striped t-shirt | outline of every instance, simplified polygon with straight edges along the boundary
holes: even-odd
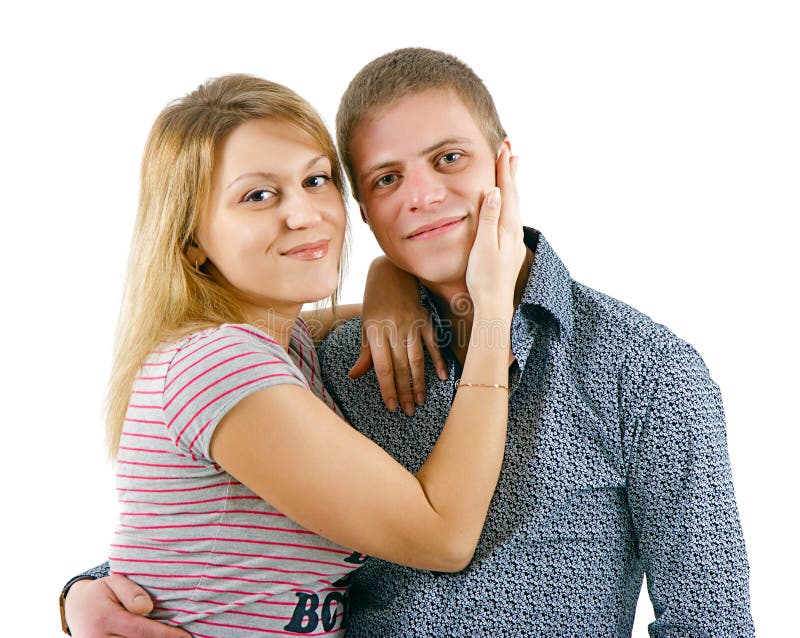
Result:
[[[126,575],[144,587],[154,600],[153,618],[180,625],[200,638],[307,634],[341,636],[345,617],[349,576],[366,558],[339,546],[295,523],[225,472],[209,456],[209,445],[215,428],[230,408],[250,393],[275,384],[290,383],[310,389],[341,417],[341,413],[322,385],[316,353],[307,327],[300,319],[293,328],[288,355],[274,339],[250,325],[225,325],[193,333],[177,342],[161,342],[144,363],[134,385],[122,433],[117,464],[117,490],[121,506],[120,521],[110,548],[110,572]]]

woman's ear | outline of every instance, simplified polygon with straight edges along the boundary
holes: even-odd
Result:
[[[207,256],[204,250],[198,245],[194,239],[192,239],[185,251],[186,256],[189,262],[196,268],[204,264],[207,260]]]
[[[369,225],[369,223],[363,204],[359,203],[359,209],[361,217],[363,222]]]

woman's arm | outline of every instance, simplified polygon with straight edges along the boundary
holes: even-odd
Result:
[[[453,572],[464,568],[473,554],[499,474],[504,449],[508,404],[507,390],[470,384],[507,384],[510,321],[513,313],[513,288],[525,252],[517,208],[510,205],[498,227],[499,205],[489,197],[482,207],[478,231],[466,277],[475,307],[473,329],[460,386],[443,430],[425,465],[413,476],[373,442],[348,426],[315,396],[298,386],[280,385],[262,389],[241,400],[223,417],[211,440],[211,456],[232,475],[296,522],[342,545],[367,554],[414,567]]]

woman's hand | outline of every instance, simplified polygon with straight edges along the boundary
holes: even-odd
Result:
[[[435,332],[429,313],[419,302],[419,289],[417,279],[394,266],[386,257],[380,257],[373,261],[368,274],[361,315],[362,335],[362,350],[358,359],[349,372],[351,378],[359,377],[369,371],[371,361],[374,366],[384,403],[390,411],[395,411],[400,405],[406,414],[413,415],[415,406],[424,403],[426,391],[423,344],[428,351],[440,379],[445,380],[448,375],[448,367],[437,346]]]
[[[511,156],[508,148],[504,147],[496,163],[496,188],[492,189],[485,195],[480,212],[476,237],[469,257],[466,275],[467,286],[477,313],[493,316],[498,315],[512,317],[514,308],[514,291],[518,275],[523,263],[526,251],[523,239],[523,230],[515,181],[517,158]]]

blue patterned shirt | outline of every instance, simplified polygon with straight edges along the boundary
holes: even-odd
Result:
[[[600,637],[629,636],[644,572],[656,617],[649,627],[651,637],[746,637],[754,634],[749,605],[747,559],[733,491],[720,393],[698,352],[667,329],[627,305],[572,280],[565,267],[539,232],[526,228],[525,240],[536,256],[512,325],[512,349],[516,359],[508,374],[511,389],[508,435],[503,469],[473,561],[461,573],[447,574],[416,570],[371,558],[354,576],[349,636],[572,636]],[[450,355],[450,379],[440,382],[428,360],[426,374],[428,398],[412,418],[385,410],[374,373],[353,381],[345,375],[360,351],[360,323],[354,319],[332,334],[320,349],[324,380],[353,426],[374,440],[412,472],[422,465],[440,432],[452,402],[461,365]],[[421,293],[443,341],[449,337],[427,291]]]

